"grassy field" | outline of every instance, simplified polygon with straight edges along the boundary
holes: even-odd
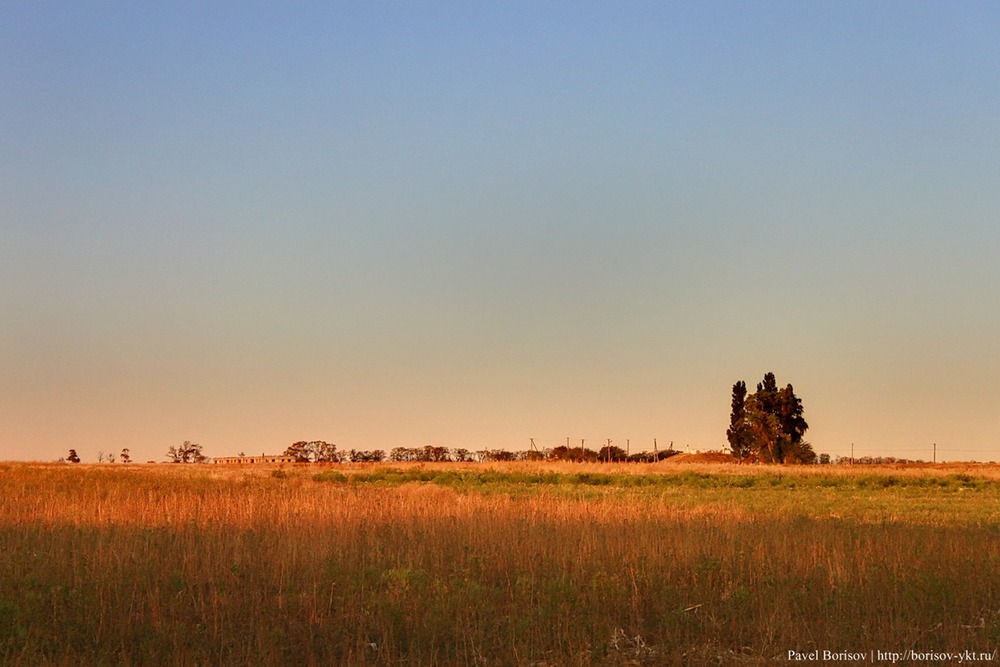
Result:
[[[788,662],[788,651],[994,651],[1000,642],[1000,468],[980,466],[926,466],[918,468],[775,467],[680,465],[473,464],[246,467],[163,465],[56,465],[0,464],[0,664],[483,665],[690,664],[766,664]]]

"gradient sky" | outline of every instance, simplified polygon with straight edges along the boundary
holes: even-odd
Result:
[[[633,451],[658,443],[702,449],[724,448],[732,383],[773,371],[803,399],[810,440],[818,452],[884,455],[947,459],[1000,459],[1000,4],[993,2],[460,2],[118,3],[0,2],[0,459],[53,460],[75,447],[86,462],[128,446],[137,460],[162,459],[167,447],[192,439],[212,455],[282,450],[293,441],[319,439],[358,449],[423,446],[525,449],[531,437],[541,445],[630,439]]]

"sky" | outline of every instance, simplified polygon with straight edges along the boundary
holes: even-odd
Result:
[[[118,3],[53,1],[0,3],[0,460],[55,460],[75,448],[86,462],[128,446],[135,460],[163,460],[167,448],[189,439],[214,456],[280,451],[297,440],[327,440],[343,450],[424,446],[521,449],[577,443],[700,449],[724,449],[733,382],[755,384],[770,370],[801,397],[816,452],[931,459],[1000,460],[1000,41],[1000,3],[976,2],[227,2]]]

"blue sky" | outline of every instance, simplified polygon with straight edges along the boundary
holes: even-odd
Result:
[[[723,448],[731,383],[773,371],[802,397],[816,450],[929,457],[931,443],[954,458],[1000,459],[995,391],[1000,370],[997,258],[1000,254],[1000,10],[995,3],[288,3],[172,3],[168,6],[49,2],[0,7],[0,457],[54,459],[74,446],[86,460],[128,446],[145,461],[186,439],[201,442],[209,454],[280,450],[297,439],[326,439],[348,449],[424,445],[525,448],[529,438],[558,445],[565,437]]]

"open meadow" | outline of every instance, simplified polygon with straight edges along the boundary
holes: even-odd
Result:
[[[0,464],[0,664],[454,665],[763,664],[788,661],[789,651],[917,652],[993,652],[1000,643],[1000,467],[982,466],[862,467],[829,466],[783,467],[678,464],[608,465],[496,464],[276,466]]]

